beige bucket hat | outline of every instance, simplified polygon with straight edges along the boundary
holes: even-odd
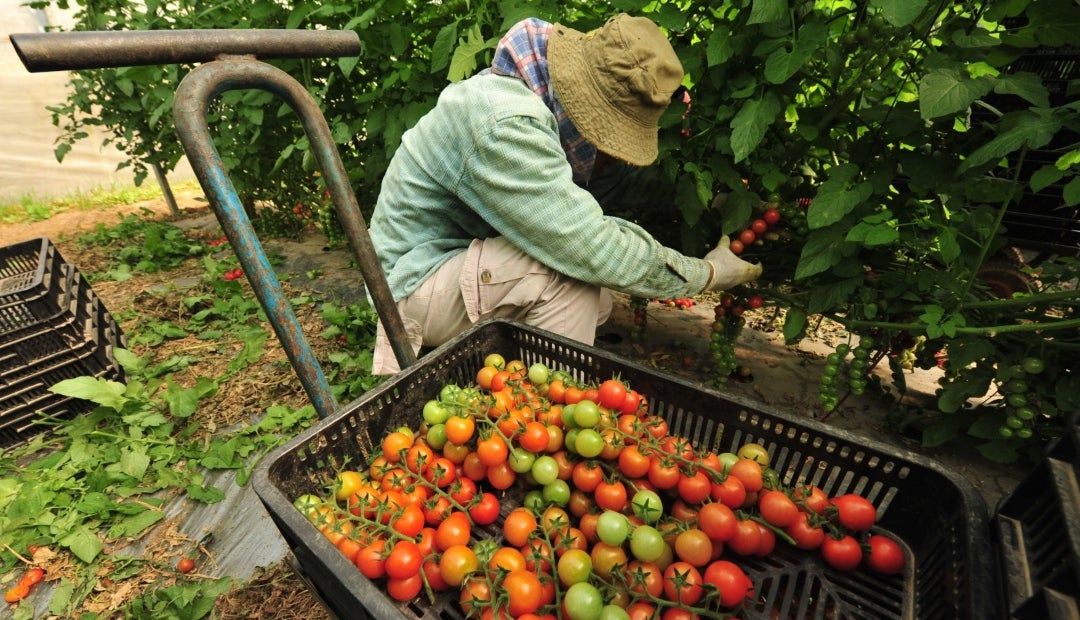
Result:
[[[609,19],[601,28],[583,33],[560,24],[554,24],[548,43],[548,60],[551,83],[555,95],[582,136],[599,150],[633,165],[644,166],[656,161],[658,151],[658,121],[681,83],[684,73],[680,62],[669,41],[656,24],[646,18],[619,14]]]

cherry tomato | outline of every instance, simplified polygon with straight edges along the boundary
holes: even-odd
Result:
[[[523,568],[510,571],[503,579],[502,588],[509,600],[508,608],[511,616],[517,618],[524,614],[533,613],[539,609],[543,602],[543,589],[540,579],[536,573]]]
[[[507,516],[503,523],[503,531],[505,540],[510,544],[520,548],[528,542],[530,536],[537,528],[537,520],[531,511],[523,507],[519,507],[512,510]]]
[[[374,541],[361,549],[355,557],[354,563],[362,574],[372,580],[380,578],[386,574],[385,569],[385,558],[384,554],[385,546],[385,541],[380,539]]]
[[[469,515],[477,525],[487,525],[496,521],[499,515],[500,506],[498,498],[493,493],[485,492],[482,496],[480,501],[469,509]]]
[[[617,379],[609,379],[602,382],[598,389],[598,397],[600,405],[609,409],[620,409],[624,404],[627,397],[628,391],[624,383]]]
[[[850,535],[845,535],[840,538],[835,538],[831,536],[826,537],[820,548],[822,556],[826,563],[837,570],[844,571],[849,571],[859,566],[862,560],[862,550],[858,541]]]
[[[732,253],[736,255],[740,255],[744,251],[745,247],[744,243],[740,239],[730,240],[729,249]]]
[[[827,494],[821,489],[814,485],[796,486],[793,495],[796,503],[803,510],[820,515],[824,514],[830,503]]]
[[[703,575],[703,581],[713,585],[719,593],[720,603],[723,607],[732,608],[738,606],[750,595],[752,588],[752,582],[746,574],[738,565],[726,560],[718,560],[711,563],[706,569]]]
[[[700,529],[708,535],[711,540],[719,542],[727,541],[735,535],[737,518],[732,509],[723,503],[715,502],[703,505],[698,512],[698,524]]]
[[[437,526],[435,542],[437,549],[446,550],[452,546],[463,545],[468,545],[471,534],[471,523],[467,515],[461,512],[454,512],[447,517]]]
[[[794,540],[797,548],[805,550],[813,550],[819,548],[824,541],[826,534],[823,528],[812,524],[810,520],[810,514],[805,512],[800,512],[792,523],[785,528],[786,533]]]
[[[760,493],[758,500],[758,509],[760,514],[768,523],[779,528],[786,528],[794,522],[799,513],[798,508],[793,500],[785,493],[779,490],[765,490]]]
[[[185,557],[179,560],[177,564],[177,570],[182,573],[186,574],[192,572],[195,568],[195,563],[193,559]],[[351,562],[355,558],[355,554],[359,551],[359,545],[350,539],[346,538],[342,540],[350,541],[355,546],[355,550],[350,547],[352,554],[351,558],[347,552],[343,551]],[[337,545],[341,550],[341,544]]]
[[[703,592],[702,585],[702,576],[696,567],[686,562],[678,561],[669,565],[664,571],[664,577],[663,586],[665,595],[667,599],[684,605],[693,606],[701,599]]]
[[[422,574],[419,571],[407,577],[401,578],[391,578],[387,580],[386,585],[387,593],[395,600],[404,602],[413,600],[419,595],[423,588],[424,582]]]
[[[858,494],[846,494],[832,499],[831,503],[837,509],[837,519],[841,525],[850,530],[859,531],[867,530],[875,523],[877,518],[876,509],[870,501]]]
[[[443,551],[439,563],[440,573],[447,584],[454,587],[460,587],[466,576],[479,568],[479,561],[474,551],[466,545],[455,545]]]
[[[753,459],[741,458],[730,467],[729,476],[737,478],[742,482],[744,487],[747,492],[751,493],[759,491],[763,486],[763,476],[762,465]]]
[[[630,445],[624,447],[620,452],[618,459],[618,463],[619,469],[623,475],[630,479],[640,478],[647,475],[651,462],[650,457],[642,453],[637,445]],[[629,416],[632,421],[637,419]]]
[[[647,594],[657,599],[663,593],[663,574],[657,565],[651,562],[644,562],[637,560],[632,560],[626,565],[625,573],[630,591],[639,595]]]
[[[905,564],[905,555],[899,543],[888,537],[878,534],[873,534],[867,540],[868,551],[865,558],[865,562],[871,569],[880,574],[887,575],[896,575],[903,571]]]
[[[597,486],[594,493],[594,498],[596,503],[599,508],[619,512],[623,511],[628,501],[627,490],[622,481],[618,480],[610,481],[601,481]]]
[[[780,221],[782,216],[780,210],[776,208],[768,208],[764,213],[762,218],[766,223],[770,225],[774,225]]]
[[[387,557],[385,567],[387,576],[393,579],[404,579],[417,575],[420,569],[423,557],[418,547],[414,542],[406,540],[398,540],[394,545]]]
[[[740,234],[739,239],[745,246],[753,244],[757,240],[757,235],[754,230],[750,229],[745,229]]]
[[[706,566],[713,557],[713,545],[712,540],[702,529],[690,528],[678,534],[675,539],[674,546],[674,553],[681,561],[698,568]]]
[[[748,519],[744,520],[737,520],[735,526],[735,533],[726,543],[726,548],[737,554],[747,556],[755,554],[760,546],[761,540],[761,531],[759,525],[754,521]]]

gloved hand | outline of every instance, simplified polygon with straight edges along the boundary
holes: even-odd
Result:
[[[754,280],[762,274],[762,266],[745,261],[737,257],[729,248],[730,242],[728,235],[724,235],[714,249],[703,258],[712,265],[712,277],[702,292],[727,290],[738,285]]]

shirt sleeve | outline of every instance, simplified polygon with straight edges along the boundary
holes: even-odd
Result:
[[[619,218],[605,215],[593,196],[572,182],[571,169],[551,122],[528,115],[509,115],[497,120],[475,138],[472,152],[466,157],[456,192],[466,204],[513,244],[537,260],[569,277],[636,296],[664,298],[696,294],[708,284],[709,268],[704,260],[686,256],[662,245],[640,226]]]

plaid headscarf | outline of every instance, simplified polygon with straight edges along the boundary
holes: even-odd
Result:
[[[506,33],[497,46],[490,71],[501,75],[521,78],[529,88],[540,97],[557,119],[561,142],[573,171],[573,180],[581,185],[587,182],[591,174],[597,152],[596,148],[581,136],[550,88],[547,55],[547,46],[552,24],[535,18],[530,18],[516,24]]]

